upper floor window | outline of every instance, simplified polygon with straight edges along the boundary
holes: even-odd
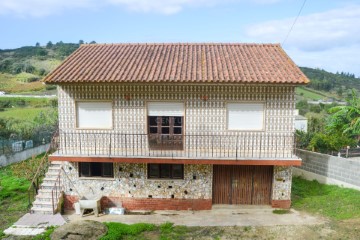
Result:
[[[99,102],[93,101],[77,101],[76,104],[76,111],[77,123],[76,128],[100,129],[107,129],[112,128],[112,102],[108,101]]]
[[[258,131],[264,130],[264,103],[228,103],[227,108],[228,130],[242,130],[249,131],[253,130]]]
[[[184,107],[183,103],[179,103],[173,102],[174,103],[164,102],[150,102],[148,105],[148,123],[149,145],[151,149],[181,150],[183,147],[183,121]]]

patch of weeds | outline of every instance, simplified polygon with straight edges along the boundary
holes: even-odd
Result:
[[[212,235],[213,239],[218,240],[222,238],[220,237],[224,234],[224,230],[223,229],[219,229],[221,230],[214,232],[216,233]]]
[[[37,235],[33,238],[31,239],[34,240],[51,240],[50,236],[54,231],[57,228],[54,226],[49,226],[51,227],[47,227],[46,231],[44,233]]]
[[[360,218],[360,191],[346,188],[342,188],[334,185],[329,185],[321,184],[316,181],[309,181],[298,177],[294,177],[292,187],[292,207],[299,210],[304,210],[311,213],[317,213],[336,220],[342,220],[354,218]]]
[[[243,228],[245,232],[247,232],[251,230],[253,228],[250,226],[246,226]]]
[[[272,211],[274,214],[281,214],[279,215],[284,214],[288,214],[292,212],[288,209],[276,209]]]
[[[191,236],[194,237],[194,235],[197,235],[197,231],[199,231],[199,228],[197,227],[178,226],[174,226],[174,224],[170,222],[165,222],[167,223],[162,224],[159,226],[160,234],[160,239],[163,240],[170,240],[183,239],[187,237],[187,236]],[[200,235],[204,236],[203,234]]]
[[[100,238],[100,240],[115,240],[122,239],[126,236],[134,236],[138,235],[143,232],[148,231],[152,231],[156,228],[154,224],[141,223],[131,224],[131,225],[120,223],[111,222],[107,222],[103,224],[107,225],[108,231],[106,235]]]

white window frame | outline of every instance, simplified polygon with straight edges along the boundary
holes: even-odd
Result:
[[[265,117],[266,115],[265,102],[229,102],[227,103],[226,104],[226,111],[227,121],[226,120],[227,127],[226,125],[227,130],[232,131],[265,131]],[[247,128],[245,123],[244,125],[244,127],[234,127],[230,126],[231,122],[230,123],[231,119],[229,107],[230,106],[233,105],[243,105],[247,107],[251,107],[251,105],[258,106],[258,107],[261,106],[262,108],[261,121],[260,119],[256,119],[260,122],[259,127],[255,127],[249,126]],[[256,117],[255,113],[252,117]],[[246,119],[248,120],[249,116],[248,115]],[[245,122],[246,124],[246,121],[244,121]]]
[[[113,112],[114,110],[113,105],[113,101],[109,100],[102,100],[98,101],[94,100],[78,100],[76,101],[75,102],[75,115],[76,119],[75,124],[76,129],[104,129],[106,130],[113,129]],[[79,126],[79,103],[96,103],[109,103],[111,107],[110,114],[110,124],[104,127],[96,126]]]

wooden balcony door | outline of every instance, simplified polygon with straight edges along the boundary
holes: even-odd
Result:
[[[149,145],[151,149],[158,150],[183,150],[183,116],[148,116],[149,136]]]
[[[271,203],[271,193],[272,188],[273,166],[243,166],[239,165],[235,166],[227,165],[214,165],[213,172],[213,204],[244,204],[263,205],[267,205]]]

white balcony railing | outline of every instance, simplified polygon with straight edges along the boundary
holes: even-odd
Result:
[[[72,156],[102,156],[117,157],[140,158],[173,158],[196,159],[231,159],[235,160],[248,159],[293,159],[297,158],[294,153],[295,146],[294,133],[240,133],[236,135],[176,135],[172,136],[164,135],[138,134],[104,133],[87,133],[74,131],[72,132],[60,132],[59,137],[59,148],[55,155]]]

